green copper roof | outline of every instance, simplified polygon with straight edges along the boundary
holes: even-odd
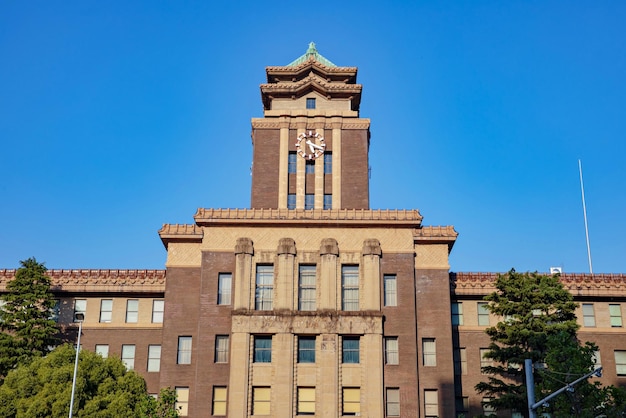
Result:
[[[306,61],[311,57],[313,57],[317,61],[322,64],[328,67],[337,67],[336,65],[318,53],[314,42],[311,42],[305,54],[301,56],[286,66],[296,66]]]

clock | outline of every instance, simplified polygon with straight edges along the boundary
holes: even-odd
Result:
[[[324,154],[326,146],[324,139],[320,134],[309,130],[299,134],[297,138],[296,146],[297,154],[308,160],[313,160]]]

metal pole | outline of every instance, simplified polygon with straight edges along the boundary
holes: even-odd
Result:
[[[79,356],[80,346],[80,341],[82,330],[82,325],[83,321],[81,320],[79,323],[79,328],[77,341],[75,361],[74,368],[72,385],[71,398],[69,413],[69,418],[72,418],[74,401],[75,390],[77,373]]]
[[[578,161],[580,177],[582,200],[584,219],[585,230],[586,236],[586,241],[588,256],[588,262],[589,266],[590,274],[593,274],[592,263],[590,248],[590,243],[589,239],[588,226],[586,208],[584,188],[583,181],[582,169],[581,160],[579,159]]]
[[[537,418],[537,413],[533,406],[535,402],[534,381],[532,359],[525,359],[525,373],[527,390],[528,406],[528,412],[529,418]]]

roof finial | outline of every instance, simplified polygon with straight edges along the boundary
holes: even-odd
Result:
[[[317,54],[317,52],[316,47],[314,42],[310,42],[309,45],[307,52],[306,50],[306,55],[313,55]]]
[[[303,55],[292,62],[287,66],[293,66],[298,65],[308,60],[314,60],[325,66],[330,67],[336,67],[336,65],[318,53],[314,42],[310,42],[307,50],[304,55]]]

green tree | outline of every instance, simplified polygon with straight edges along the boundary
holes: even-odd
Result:
[[[150,418],[177,418],[179,415],[175,407],[177,399],[177,396],[175,390],[171,388],[162,388],[157,400],[150,396],[146,397],[144,402],[141,407],[141,417]]]
[[[99,355],[82,349],[79,356],[79,361],[73,415],[77,417],[95,417],[99,418],[128,417],[173,417],[178,415],[151,415],[158,405],[147,393],[144,379],[133,371],[127,371],[124,365],[119,359],[111,358],[104,359]],[[75,350],[73,346],[66,344],[57,348],[45,357],[37,358],[28,364],[20,365],[9,373],[0,389],[0,416],[9,418],[14,417],[68,417],[74,366]]]
[[[38,263],[34,257],[20,262],[21,266],[17,271],[15,278],[7,283],[7,292],[2,297],[4,303],[0,310],[0,329],[2,333],[0,340],[0,378],[19,363],[29,362],[32,358],[43,356],[59,342],[56,337],[58,330],[54,317],[54,309],[57,303],[50,289],[50,279],[46,275],[46,268],[43,263]]]
[[[527,413],[527,401],[524,366],[525,359],[531,359],[534,364],[546,364],[546,369],[534,372],[536,400],[540,400],[549,394],[593,370],[593,355],[597,348],[592,342],[581,345],[577,337],[578,326],[575,313],[577,305],[569,291],[561,285],[558,275],[550,276],[533,273],[518,273],[512,270],[505,274],[499,275],[495,283],[496,291],[486,297],[490,312],[502,319],[496,325],[485,330],[492,340],[485,357],[494,361],[493,365],[481,368],[489,376],[487,380],[476,385],[476,390],[492,399],[490,403],[496,410],[514,410]],[[617,408],[622,395],[621,389],[611,387],[602,389],[599,384],[586,381],[578,384],[574,392],[561,395],[553,400],[547,410],[554,417],[584,416],[586,410],[595,417],[600,412],[608,411],[609,406]]]

